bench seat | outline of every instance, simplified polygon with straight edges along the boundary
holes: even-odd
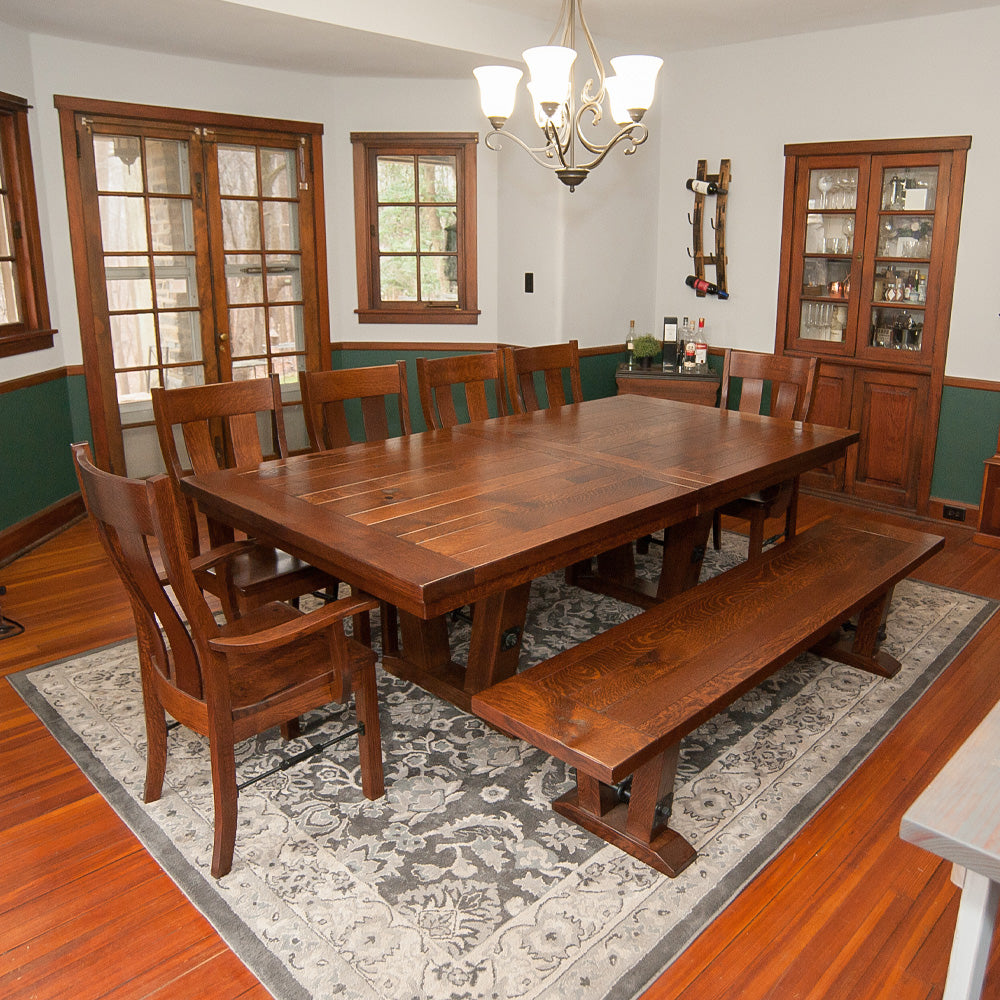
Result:
[[[694,859],[694,849],[667,824],[680,739],[802,652],[811,648],[824,656],[890,677],[900,664],[877,646],[893,586],[943,546],[941,537],[883,525],[867,527],[832,521],[824,521],[750,562],[746,562],[472,697],[472,710],[484,720],[577,768],[577,788],[554,803],[554,809],[668,875],[675,875]],[[849,618],[857,621],[851,632],[840,628]]]

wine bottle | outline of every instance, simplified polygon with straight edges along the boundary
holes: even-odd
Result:
[[[686,182],[686,188],[696,193],[708,195],[714,195],[720,192],[717,182],[709,181],[699,179],[689,178]]]
[[[698,324],[698,332],[695,341],[695,362],[697,367],[703,367],[707,365],[707,342],[705,338],[705,317],[700,317]]]
[[[685,283],[693,289],[714,295],[721,299],[728,299],[729,295],[728,292],[719,289],[717,285],[706,280],[689,274],[685,279]]]
[[[630,319],[628,335],[626,342],[626,347],[628,358],[628,367],[631,368],[634,363],[634,333],[635,321]]]

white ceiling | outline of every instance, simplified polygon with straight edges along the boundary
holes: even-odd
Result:
[[[152,51],[334,75],[463,77],[483,59],[518,61],[521,48],[545,42],[559,15],[560,0],[355,0],[87,0],[0,0],[0,21],[28,31]],[[994,0],[712,0],[586,0],[585,11],[592,31],[603,41],[611,38],[633,50],[662,55],[674,51],[998,5]]]

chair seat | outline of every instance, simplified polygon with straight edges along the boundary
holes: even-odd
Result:
[[[229,564],[233,586],[242,600],[252,603],[257,600],[282,601],[291,600],[311,591],[324,589],[331,584],[331,577],[307,563],[283,551],[261,544],[256,544],[233,556]],[[210,584],[205,588],[214,593],[218,589]],[[215,575],[209,570],[205,577]]]

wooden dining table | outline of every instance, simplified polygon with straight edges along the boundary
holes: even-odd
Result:
[[[624,395],[264,463],[259,468],[188,477],[181,484],[206,515],[291,553],[399,609],[401,645],[383,651],[384,668],[468,709],[473,694],[516,672],[531,580],[564,568],[571,580],[646,607],[697,583],[713,512],[722,503],[794,477],[838,458],[859,438],[856,432],[634,395]],[[654,586],[636,579],[632,557],[634,539],[664,530],[663,558],[659,580]],[[467,663],[454,662],[449,645],[448,612],[471,606],[471,635]]]

